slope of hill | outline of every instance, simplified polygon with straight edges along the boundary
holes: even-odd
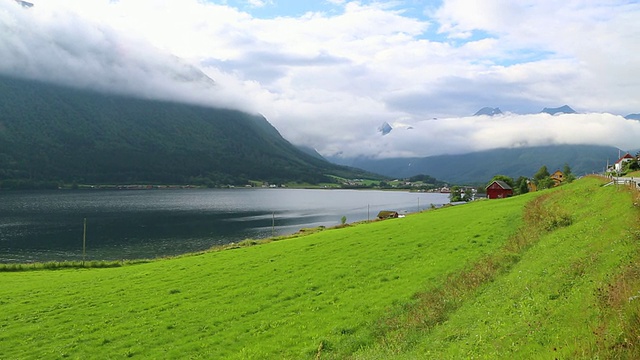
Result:
[[[327,161],[322,157],[322,155],[317,152],[314,148],[307,146],[298,145],[297,148],[308,155],[310,155],[315,158],[323,160]]]
[[[328,160],[345,165],[352,166],[391,177],[404,178],[419,174],[428,174],[439,179],[458,184],[479,184],[487,182],[496,174],[501,174],[513,177],[525,176],[530,178],[544,164],[551,171],[563,168],[564,164],[568,164],[575,175],[580,175],[603,171],[608,159],[612,162],[617,160],[619,150],[612,147],[588,145],[558,145],[552,146],[524,148],[498,149],[459,155],[444,155],[421,158],[392,158],[384,159],[358,158],[349,159],[337,158],[328,158]]]
[[[0,272],[0,327],[3,331],[0,358],[120,358],[328,359],[583,358],[634,358],[638,351],[640,309],[639,244],[638,212],[629,193],[617,187],[602,187],[606,180],[587,178],[557,189],[494,201],[480,201],[416,214],[402,218],[325,231],[294,239],[115,268],[78,270]]]
[[[304,153],[286,141],[264,117],[226,109],[216,109],[184,104],[139,99],[98,93],[0,76],[0,180],[53,181],[88,183],[162,183],[245,184],[249,179],[276,182],[296,181],[314,183],[330,180],[324,175],[331,174],[349,178],[363,176],[361,172],[331,164],[324,160]]]

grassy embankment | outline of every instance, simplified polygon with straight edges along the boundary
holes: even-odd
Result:
[[[396,358],[589,358],[634,357],[640,350],[640,246],[639,211],[629,193],[621,187],[601,187],[601,180],[585,179],[559,189],[496,201],[486,201],[436,210],[397,219],[332,230],[268,244],[113,268],[47,270],[0,273],[0,358],[210,358],[373,359]]]
[[[633,171],[635,172],[631,172],[625,175],[625,176],[630,177],[640,177],[640,171]]]

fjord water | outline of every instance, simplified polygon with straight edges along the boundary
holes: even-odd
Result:
[[[83,218],[87,218],[86,245],[86,260],[116,260],[163,257],[204,250],[216,245],[294,233],[302,228],[339,225],[344,215],[348,223],[375,218],[380,210],[391,210],[413,212],[449,202],[447,194],[364,190],[257,189],[190,189],[186,190],[74,190],[18,192],[0,192],[0,263],[82,260]]]

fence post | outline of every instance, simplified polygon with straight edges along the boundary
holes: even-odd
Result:
[[[86,232],[87,220],[85,216],[83,226],[83,248],[82,263],[83,268],[85,264],[86,250]]]

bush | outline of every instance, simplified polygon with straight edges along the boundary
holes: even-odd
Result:
[[[569,226],[573,223],[573,219],[572,219],[571,215],[565,212],[558,213],[554,213],[549,215],[546,220],[545,226],[545,230],[552,231],[558,228]]]
[[[537,228],[544,231],[552,231],[559,228],[568,226],[573,223],[573,218],[570,214],[556,205],[545,205],[545,201],[549,196],[541,196],[526,205],[525,220],[530,224],[532,229]]]

